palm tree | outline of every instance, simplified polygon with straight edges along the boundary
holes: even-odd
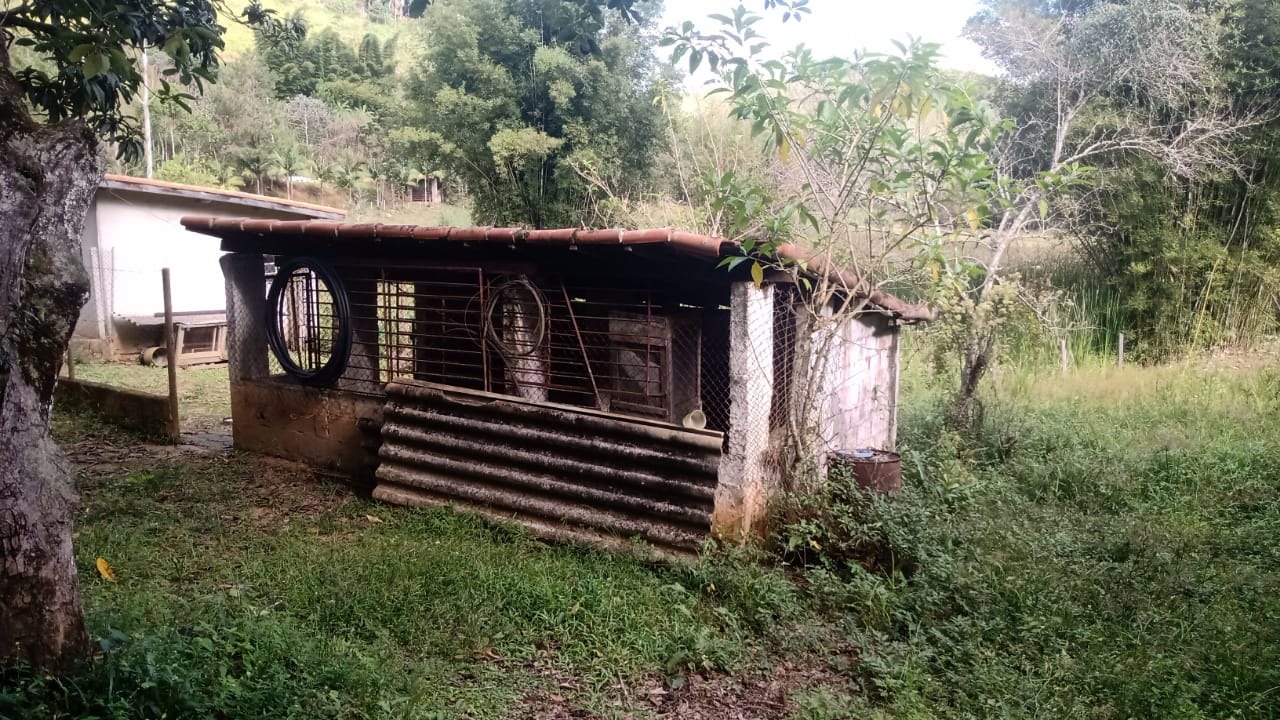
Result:
[[[399,206],[403,197],[411,195],[412,190],[423,177],[412,164],[396,159],[387,161],[387,175],[390,182],[391,194],[391,202],[393,206]]]
[[[271,162],[275,170],[281,173],[285,177],[288,199],[293,200],[293,177],[306,171],[312,165],[311,161],[300,147],[295,144],[290,144],[271,154]]]
[[[334,169],[334,181],[337,186],[348,191],[349,203],[353,202],[361,182],[365,179],[364,164],[353,155],[345,154],[339,160]]]
[[[368,177],[375,187],[375,201],[378,208],[381,209],[385,207],[384,194],[384,183],[388,178],[390,169],[388,165],[384,160],[379,159],[375,159],[365,163],[365,169]]]
[[[265,180],[274,174],[275,168],[270,154],[261,147],[255,145],[239,149],[235,155],[235,164],[241,169],[243,176],[255,182],[257,194],[263,194]]]

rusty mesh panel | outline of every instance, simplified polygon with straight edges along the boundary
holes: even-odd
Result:
[[[405,378],[676,423],[727,430],[729,413],[728,362],[728,307],[696,307],[646,287],[602,287],[472,267],[381,267],[351,263],[336,267],[347,288],[352,313],[353,343],[350,361],[336,387],[354,392],[381,396],[388,381]],[[322,298],[308,296],[304,282],[296,292],[298,299],[276,318],[282,326],[323,327],[330,310]]]
[[[797,346],[799,315],[799,297],[793,285],[778,285],[774,289],[772,338],[773,352],[772,362],[773,378],[769,424],[770,429],[784,428],[788,425],[795,400],[794,385],[796,378]]]

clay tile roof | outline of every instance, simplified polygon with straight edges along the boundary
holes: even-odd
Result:
[[[438,227],[368,223],[354,224],[320,220],[281,220],[195,216],[184,216],[180,221],[188,230],[219,237],[238,234],[291,236],[296,237],[434,241],[459,244],[480,243],[537,247],[664,246],[677,254],[705,261],[713,261],[740,253],[741,244],[736,241],[667,228],[630,230],[622,229],[579,229],[571,228],[531,230],[514,227]],[[814,276],[824,276],[845,287],[877,308],[903,321],[928,321],[934,317],[928,306],[908,303],[878,289],[868,289],[854,272],[835,265],[821,255],[810,253],[792,244],[783,244],[775,251],[779,259],[803,264]]]

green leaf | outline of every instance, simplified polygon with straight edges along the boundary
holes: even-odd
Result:
[[[103,74],[109,66],[109,59],[106,54],[99,52],[94,52],[84,57],[83,74],[86,79],[93,78]]]
[[[108,50],[108,55],[110,59],[110,68],[118,76],[125,76],[129,71],[133,64],[120,47],[113,47]]]
[[[751,275],[753,281],[757,287],[762,287],[764,276],[764,267],[758,262],[752,262]]]
[[[75,46],[67,56],[68,62],[78,62],[84,59],[90,53],[96,51],[97,47],[91,43],[86,43]]]
[[[1048,201],[1045,199],[1040,199],[1038,204],[1039,206],[1039,214],[1041,219],[1044,220],[1047,216],[1049,208]]]
[[[182,33],[174,33],[168,37],[162,46],[164,52],[171,57],[176,57],[178,50],[178,46],[185,41]]]

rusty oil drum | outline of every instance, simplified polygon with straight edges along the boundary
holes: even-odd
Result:
[[[850,474],[859,488],[885,494],[897,492],[902,488],[901,458],[899,454],[882,450],[842,450],[832,454],[829,459],[830,470],[842,470]]]

